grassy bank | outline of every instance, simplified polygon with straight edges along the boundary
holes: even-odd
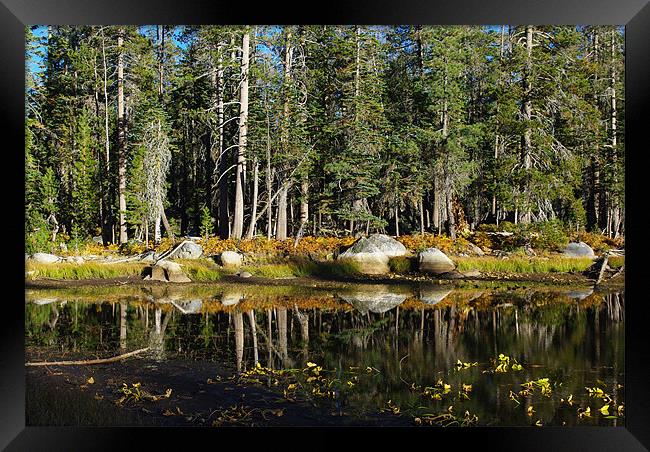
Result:
[[[208,259],[184,260],[177,261],[191,280],[197,282],[215,282],[220,280],[226,275],[231,275],[241,271],[245,271],[256,277],[273,279],[294,278],[347,279],[364,278],[357,268],[352,262],[330,261],[315,261],[304,258],[277,259],[260,260],[237,269],[226,269]],[[513,255],[505,259],[491,256],[473,257],[452,257],[459,271],[477,270],[482,273],[521,274],[540,274],[581,273],[594,262],[587,258],[567,258],[562,256],[534,257]],[[63,280],[95,280],[130,277],[139,277],[148,264],[136,262],[126,263],[108,263],[86,262],[81,264],[69,263],[40,264],[26,262],[27,279],[45,278]],[[417,274],[417,257],[400,257],[389,260],[389,266],[392,274],[398,275]],[[615,269],[624,265],[624,257],[616,257],[609,260],[609,266]]]

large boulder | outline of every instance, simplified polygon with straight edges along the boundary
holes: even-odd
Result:
[[[436,248],[429,248],[420,252],[418,257],[419,265],[419,271],[432,274],[441,274],[450,272],[455,269],[455,265],[443,252]]]
[[[389,257],[367,238],[360,238],[358,241],[343,253],[338,256],[338,260],[343,261],[348,261],[354,263],[358,268],[361,273],[373,275],[374,274],[385,274],[389,272],[389,265],[388,267]]]
[[[236,252],[232,251],[223,251],[219,257],[220,264],[225,267],[233,268],[237,268],[241,266],[243,260],[242,255]]]
[[[168,257],[175,259],[198,259],[203,253],[202,247],[198,244],[191,241],[185,241]]]
[[[587,257],[592,259],[596,257],[594,251],[590,246],[583,242],[572,242],[568,244],[563,253],[565,257],[578,258],[582,258]]]
[[[144,277],[147,279],[168,282],[191,282],[191,279],[182,271],[181,266],[177,263],[165,260],[158,262],[151,267],[150,268],[150,274]]]
[[[58,262],[62,259],[60,257],[52,254],[47,253],[43,253],[37,252],[39,253],[34,253],[30,258],[31,261],[37,263],[49,264]]]
[[[408,295],[392,291],[389,286],[376,286],[370,291],[357,290],[352,292],[338,294],[341,298],[346,301],[363,314],[367,314],[368,312],[379,313],[386,312],[398,306],[406,300]]]
[[[387,235],[383,234],[372,234],[366,239],[371,243],[377,247],[377,248],[389,257],[394,257],[403,256],[407,254],[407,250],[404,245],[395,239]]]

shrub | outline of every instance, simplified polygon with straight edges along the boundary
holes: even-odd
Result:
[[[531,224],[527,229],[526,234],[530,240],[531,247],[549,250],[559,251],[567,245],[568,239],[564,226],[560,220],[551,220],[550,221],[540,222]]]

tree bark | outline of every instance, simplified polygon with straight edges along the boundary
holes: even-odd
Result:
[[[110,181],[110,144],[109,125],[108,98],[107,87],[108,83],[107,78],[107,65],[105,47],[105,39],[102,31],[102,52],[103,74],[104,115],[104,130],[105,134],[104,151],[104,177],[106,181]],[[103,209],[104,215],[102,225],[102,238],[105,245],[111,242],[110,232],[112,228],[111,213],[110,190],[110,183],[107,183],[106,190],[102,193],[103,201]]]
[[[252,206],[252,210],[251,217],[249,225],[246,236],[248,239],[252,239],[255,231],[257,212],[258,201],[259,181],[259,165],[256,157],[254,157],[253,169],[253,183]]]
[[[527,24],[526,29],[526,56],[524,74],[522,78],[523,90],[522,115],[524,120],[525,126],[522,142],[523,153],[522,158],[524,173],[524,185],[523,189],[524,195],[522,210],[519,219],[521,223],[529,223],[531,219],[530,202],[531,204],[530,179],[532,143],[532,130],[530,125],[532,118],[532,103],[531,99],[532,85],[532,58],[533,36],[533,26]]]
[[[240,109],[239,132],[239,142],[237,156],[236,185],[235,192],[235,207],[232,234],[230,238],[241,239],[243,231],[244,207],[243,184],[244,184],[245,162],[246,164],[245,154],[247,142],[248,100],[249,64],[249,48],[250,34],[246,30],[243,35],[242,42],[241,78],[240,89]]]
[[[123,50],[124,28],[119,28],[117,40],[118,48],[118,62],[117,66],[118,88],[117,122],[118,132],[118,148],[119,152],[118,159],[118,187],[119,209],[119,243],[124,245],[128,240],[126,217],[126,135],[125,131],[126,127],[124,113],[125,109],[124,104],[124,63]]]
[[[285,240],[287,237],[287,203],[288,191],[289,187],[286,185],[284,185],[279,188],[278,204],[278,208],[276,224],[276,240]]]
[[[283,110],[281,137],[281,144],[286,157],[291,154],[289,139],[289,133],[290,109],[289,100],[290,98],[289,91],[292,78],[292,62],[293,58],[292,35],[291,30],[287,27],[285,39],[284,72],[284,87]],[[276,239],[283,240],[287,238],[287,211],[288,187],[282,187],[278,201],[278,212],[276,220]]]

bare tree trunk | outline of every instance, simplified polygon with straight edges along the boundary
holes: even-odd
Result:
[[[420,196],[419,201],[419,212],[420,230],[420,234],[424,234],[425,230],[425,226],[424,217],[425,216],[424,211],[424,207],[423,196]]]
[[[282,185],[279,189],[278,204],[278,208],[276,224],[276,240],[285,240],[287,237],[287,205],[288,185]]]
[[[398,238],[400,234],[399,231],[399,208],[397,204],[395,207],[395,225],[396,235]]]
[[[243,231],[244,203],[243,189],[245,166],[246,161],[245,156],[247,141],[248,103],[249,47],[250,35],[248,31],[243,33],[242,43],[241,81],[240,88],[240,110],[239,133],[239,141],[237,157],[236,183],[235,198],[235,207],[233,225],[233,229],[231,233],[231,238],[241,239]]]
[[[285,43],[284,66],[284,80],[283,111],[281,135],[281,145],[286,155],[290,155],[289,132],[289,117],[290,113],[289,98],[289,90],[292,77],[292,62],[293,58],[292,35],[291,31],[288,27],[286,30]],[[276,239],[283,240],[287,238],[287,209],[288,187],[284,187],[283,183],[280,189],[280,194],[278,198],[278,212],[276,220]]]
[[[497,131],[495,135],[494,156],[495,168],[497,165],[499,154],[500,139],[498,118],[499,112],[499,105],[497,100],[495,104],[497,123]],[[497,173],[495,170],[494,188],[493,188],[491,213],[498,225],[497,212],[497,199],[496,195],[498,179],[497,178]],[[504,54],[505,26],[501,26],[501,33],[499,60],[500,66],[502,63]],[[499,69],[499,74],[497,82],[498,86],[501,87],[502,79],[501,66]]]
[[[118,159],[118,187],[119,209],[119,243],[123,244],[128,241],[126,217],[126,135],[125,131],[126,127],[124,114],[125,110],[124,103],[124,70],[123,50],[124,28],[119,28],[118,33],[118,62],[117,66],[118,86],[118,105],[117,110],[118,142],[118,148],[119,152]]]
[[[267,239],[270,239],[272,235],[272,187],[271,164],[271,152],[270,129],[270,120],[267,109],[267,138],[266,161],[266,179],[267,201]]]
[[[154,224],[154,244],[156,245],[160,244],[161,238],[161,216],[157,214]]]
[[[254,167],[253,176],[252,212],[250,223],[248,228],[246,236],[248,239],[252,239],[255,231],[256,222],[257,214],[258,196],[259,184],[259,166],[257,156],[255,156],[253,166]]]
[[[529,223],[531,220],[530,201],[530,179],[531,161],[532,139],[532,130],[530,125],[532,118],[532,106],[531,97],[532,85],[531,81],[532,75],[532,58],[533,36],[533,26],[527,24],[526,29],[526,59],[525,63],[524,76],[522,77],[523,91],[522,114],[524,119],[525,125],[524,133],[522,139],[523,156],[522,154],[524,173],[524,203],[520,217],[520,223]]]
[[[613,181],[615,185],[618,179],[616,166],[617,158],[617,100],[616,85],[617,79],[616,60],[615,29],[611,30],[611,83],[610,87],[611,97],[610,127],[611,137],[611,154]],[[610,196],[612,208],[611,221],[611,226],[609,231],[610,235],[618,236],[620,223],[620,212],[618,202],[615,196]]]
[[[106,181],[110,180],[110,147],[109,122],[107,84],[107,65],[105,47],[105,41],[103,31],[102,33],[102,51],[103,73],[104,114],[105,149],[104,168],[104,176]],[[111,184],[107,184],[106,192],[102,193],[104,212],[104,216],[102,224],[102,236],[104,244],[106,244],[110,241],[109,234],[112,227],[111,224],[111,214],[109,188]]]
[[[300,216],[300,230],[302,230],[309,219],[309,203],[308,199],[309,193],[309,185],[308,176],[305,175],[301,181],[301,187]]]

